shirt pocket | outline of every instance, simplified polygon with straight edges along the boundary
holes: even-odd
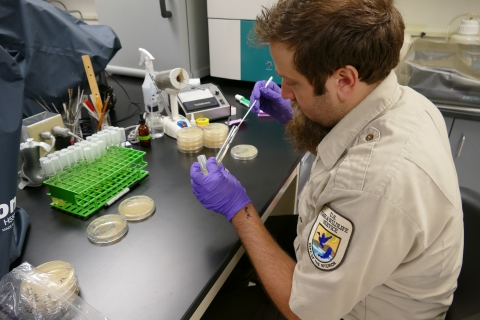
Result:
[[[367,169],[370,162],[374,146],[380,139],[380,130],[370,127],[363,131],[357,138],[357,144],[348,150],[347,154],[338,167],[335,178],[335,188],[353,190],[363,190]]]

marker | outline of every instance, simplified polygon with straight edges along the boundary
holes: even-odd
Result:
[[[250,101],[241,95],[237,94],[236,96],[235,94],[235,99],[241,104],[247,107],[247,109],[250,105]]]
[[[138,185],[140,181],[138,181],[134,183],[129,187],[128,187],[123,190],[117,195],[106,203],[104,206],[106,208],[107,208],[117,201],[120,198],[127,193],[133,189]]]

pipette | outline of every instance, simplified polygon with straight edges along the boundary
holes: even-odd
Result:
[[[219,151],[216,157],[216,161],[217,165],[222,161],[229,148],[229,147],[235,136],[238,131],[238,129],[241,125],[251,110],[255,105],[257,101],[258,100],[255,100],[248,110],[244,117],[243,117],[238,125],[239,126],[233,126],[228,135],[223,145]],[[273,77],[271,76],[265,85],[265,88],[268,87],[269,83],[272,81]]]

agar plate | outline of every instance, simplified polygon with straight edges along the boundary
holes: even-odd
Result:
[[[113,242],[119,239],[125,235],[128,229],[127,222],[121,215],[115,214],[109,214],[100,217],[92,221],[87,228],[87,235],[90,241],[101,244],[105,244]]]
[[[258,155],[258,151],[257,148],[251,145],[237,145],[231,149],[231,153],[232,157],[238,160],[249,160],[253,159]]]
[[[118,210],[120,214],[127,220],[132,221],[140,220],[144,219],[148,217],[154,212],[155,208],[155,203],[150,197],[146,196],[134,196],[124,200],[119,206]]]

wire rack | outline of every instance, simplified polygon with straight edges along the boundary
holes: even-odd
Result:
[[[126,188],[148,175],[148,171],[142,170],[147,164],[143,159],[144,152],[127,148],[114,146],[107,149],[107,153],[91,162],[83,161],[53,176],[44,182],[49,188],[48,195],[52,197],[53,202],[49,205],[56,208],[84,218],[86,218],[104,206],[108,201],[116,196]]]

